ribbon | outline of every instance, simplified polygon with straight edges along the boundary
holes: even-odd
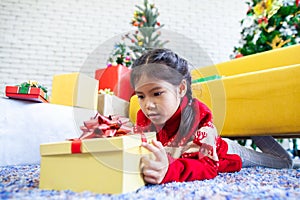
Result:
[[[34,93],[37,94],[39,93],[44,99],[48,101],[49,99],[49,97],[47,93],[47,88],[41,85],[36,81],[29,80],[28,82],[24,82],[19,85],[17,85],[17,93],[20,94],[30,94]]]
[[[221,79],[222,77],[218,75],[211,75],[213,76],[209,76],[201,78],[194,80],[192,80],[192,83],[197,83],[204,82],[212,80]]]
[[[133,128],[133,132],[136,134],[140,134],[141,136],[141,142],[143,143],[147,143],[147,139],[145,133],[144,135],[144,131],[142,127],[138,126],[134,126]]]
[[[71,153],[74,154],[82,153],[81,146],[82,144],[82,140],[86,139],[99,138],[103,138],[114,137],[129,134],[132,130],[132,126],[128,125],[129,119],[124,117],[118,116],[117,115],[113,116],[112,115],[108,117],[100,115],[98,112],[96,115],[89,120],[83,122],[84,125],[79,128],[83,131],[83,132],[81,136],[79,138],[69,139],[67,140],[71,141]]]
[[[140,134],[141,136],[141,142],[147,142],[147,138],[142,129],[137,127],[137,126],[132,127],[130,122],[129,124],[129,118],[122,117],[117,115],[111,115],[107,117],[99,114],[98,112],[96,115],[89,120],[83,122],[84,125],[79,128],[83,131],[82,135],[78,138],[70,139],[67,140],[71,141],[71,153],[73,154],[82,153],[81,149],[82,141],[82,140],[96,138],[105,138],[121,136],[126,135],[132,132],[134,133],[132,134]]]
[[[106,89],[101,89],[97,92],[100,94],[103,94],[114,95],[113,90],[112,92],[110,88],[104,88]]]
[[[17,93],[22,94],[30,94],[30,91],[31,87],[29,87],[19,86],[18,89]]]
[[[80,139],[70,139],[72,140],[71,147],[71,153],[74,154],[82,153],[81,149],[81,145],[82,143]]]
[[[22,88],[28,88],[32,87],[39,88],[45,92],[43,93],[47,93],[48,92],[46,87],[45,87],[41,85],[37,83],[39,82],[30,80],[28,82],[24,82],[19,85],[18,86]],[[27,93],[29,93],[28,91]]]
[[[79,127],[83,132],[79,139],[101,138],[120,136],[125,135],[131,132],[132,128],[129,124],[128,126],[129,120],[130,119],[116,115],[111,115],[107,117],[103,116],[98,113],[94,116],[94,117],[87,121],[84,121],[84,126]]]

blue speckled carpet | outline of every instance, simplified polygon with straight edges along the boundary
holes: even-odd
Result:
[[[38,188],[39,182],[39,175],[40,165],[24,165],[20,166],[0,167],[0,199],[88,199],[173,199],[300,199],[300,169],[284,169],[280,170],[263,168],[259,167],[242,169],[241,172],[221,174],[214,179],[210,180],[181,183],[171,183],[163,185],[159,185],[145,186],[134,192],[117,195],[99,194],[88,192],[75,193],[69,190],[60,191],[50,190],[41,190]]]

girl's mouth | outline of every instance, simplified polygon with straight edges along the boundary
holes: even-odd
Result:
[[[160,115],[158,114],[153,114],[155,113],[151,114],[148,114],[147,116],[150,120],[154,120],[159,118]]]

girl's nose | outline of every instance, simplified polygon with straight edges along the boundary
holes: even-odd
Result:
[[[151,99],[147,99],[145,102],[145,107],[147,110],[151,110],[155,108],[155,104]]]

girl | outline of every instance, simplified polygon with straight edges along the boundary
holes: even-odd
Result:
[[[144,157],[141,159],[143,176],[145,181],[152,184],[160,184],[175,181],[179,182],[188,181],[210,179],[214,178],[220,172],[232,172],[239,171],[242,167],[257,166],[261,166],[277,168],[290,168],[292,165],[292,161],[288,153],[271,137],[252,137],[257,146],[261,149],[263,153],[258,152],[246,148],[233,141],[219,137],[216,129],[212,121],[212,114],[208,107],[195,98],[192,98],[191,83],[190,66],[188,62],[170,50],[166,49],[154,49],[146,53],[134,62],[131,74],[131,83],[139,100],[139,103],[141,108],[138,112],[136,125],[143,131],[157,131],[157,141],[152,141],[152,145],[145,143],[141,144],[154,154],[154,159]]]

